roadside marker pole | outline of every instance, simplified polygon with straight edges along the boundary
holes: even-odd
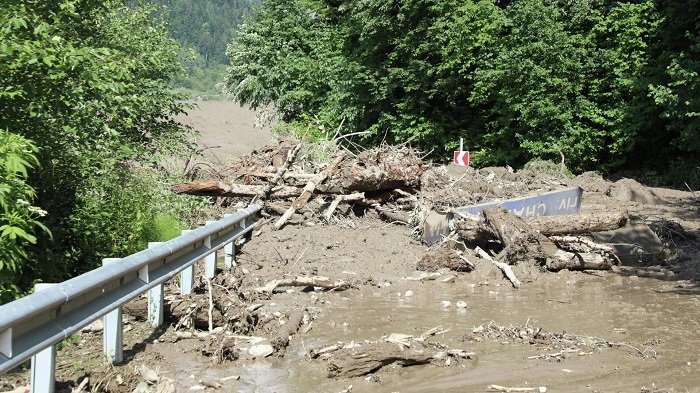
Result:
[[[122,311],[121,307],[118,307],[106,314],[103,318],[104,325],[103,332],[103,352],[112,363],[119,363],[123,361],[123,348]],[[120,258],[106,258],[102,260],[103,266],[115,263],[121,260]]]
[[[53,344],[35,355],[31,359],[31,369],[30,384],[32,393],[53,393],[55,388],[55,360],[56,352]],[[58,284],[44,283],[39,283],[35,285],[35,293]]]
[[[195,266],[191,265],[184,269],[180,273],[180,291],[181,295],[187,295],[191,294],[194,284],[194,267]],[[182,230],[181,234],[185,234],[191,232],[191,230]]]
[[[205,260],[205,277],[209,279],[214,278],[216,273],[216,251],[205,257],[204,262]],[[207,238],[205,241],[205,246],[211,249],[211,238]],[[207,225],[216,222],[214,221],[207,221],[206,223]]]
[[[158,327],[162,325],[164,320],[164,289],[163,284],[159,284],[148,291],[148,320],[153,327]],[[162,244],[162,242],[148,242],[148,248],[152,248]],[[146,282],[150,282],[150,277],[148,277]],[[149,266],[145,266],[145,269],[149,270]]]
[[[224,255],[224,264],[226,269],[229,270],[235,267],[236,264],[235,259],[235,246],[233,240],[232,242],[225,244],[223,249]],[[224,218],[231,216],[233,214],[224,214]]]

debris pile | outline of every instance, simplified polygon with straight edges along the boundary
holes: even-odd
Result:
[[[415,194],[420,188],[421,179],[425,166],[417,151],[407,146],[395,147],[383,146],[365,151],[356,155],[343,151],[332,152],[335,156],[330,162],[314,159],[309,151],[304,152],[304,147],[311,149],[302,142],[287,139],[278,146],[269,146],[235,161],[232,165],[218,173],[219,179],[181,183],[172,186],[175,193],[216,197],[246,198],[255,202],[264,202],[266,213],[280,215],[273,225],[277,230],[289,222],[299,223],[291,218],[301,212],[306,221],[315,214],[329,222],[338,209],[348,214],[349,209],[339,209],[341,204],[354,204],[366,209],[375,209],[381,217],[406,223],[408,219],[397,211],[414,209],[416,200]],[[385,206],[390,201],[392,206]]]

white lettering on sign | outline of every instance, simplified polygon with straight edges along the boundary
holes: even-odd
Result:
[[[573,202],[571,197],[564,199],[562,199],[559,205],[559,210],[570,209],[571,207],[575,207],[578,203],[578,197],[576,196],[577,197],[573,197]]]

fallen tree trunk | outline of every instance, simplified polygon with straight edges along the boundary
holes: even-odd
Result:
[[[255,197],[265,193],[266,186],[260,185],[251,185],[231,184],[220,181],[202,181],[198,182],[191,182],[175,184],[171,190],[178,194],[183,194],[203,196],[228,197]],[[271,189],[268,195],[269,199],[284,199],[301,195],[302,189],[297,187],[283,186],[278,186]]]
[[[547,236],[582,234],[618,229],[626,224],[628,217],[626,213],[621,211],[614,212],[594,212],[563,216],[548,216],[528,217],[523,219],[533,230]],[[455,222],[455,228],[462,239],[471,241],[476,240],[491,240],[495,238],[494,233],[486,226],[482,220],[465,219]]]
[[[358,349],[345,349],[337,351],[333,354],[334,359],[328,365],[329,377],[355,377],[365,375],[373,372],[385,366],[395,363],[405,367],[406,366],[417,365],[430,363],[433,359],[433,355],[424,350],[418,351],[409,348],[402,350],[395,344],[387,343],[373,343],[364,345]]]
[[[560,250],[555,253],[553,258],[546,263],[546,268],[551,271],[557,271],[565,269],[574,270],[607,270],[611,268],[615,261],[610,257],[596,253],[572,253]]]
[[[298,310],[291,313],[286,323],[281,326],[276,336],[271,343],[278,356],[282,356],[289,343],[290,337],[291,336],[297,333],[302,323],[304,314],[306,309]]]
[[[557,246],[545,236],[535,231],[520,217],[510,214],[504,209],[498,207],[494,207],[483,210],[485,223],[505,247],[497,259],[505,260],[509,265],[521,260],[533,259],[542,265],[555,254],[558,250]]]

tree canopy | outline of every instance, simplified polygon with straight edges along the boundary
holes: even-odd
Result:
[[[0,207],[0,231],[11,231],[0,237],[0,275],[25,289],[36,279],[59,281],[99,265],[104,257],[123,256],[144,246],[150,218],[173,210],[165,203],[146,173],[137,173],[136,168],[147,168],[162,154],[176,150],[184,144],[187,130],[172,119],[185,108],[169,85],[171,78],[183,70],[178,58],[179,46],[170,38],[163,21],[155,17],[153,7],[128,7],[120,1],[64,0],[47,2],[41,0],[5,1],[0,9],[0,129],[3,145],[0,151]],[[18,251],[6,246],[9,242],[20,247]],[[39,221],[48,228],[48,232],[36,226]]]
[[[700,154],[700,90],[700,13],[698,0],[678,1],[645,0],[625,1],[592,0],[587,2],[518,0],[510,1],[401,0],[393,1],[363,0],[352,2],[329,0],[265,0],[253,18],[244,23],[228,49],[231,65],[225,82],[227,91],[240,101],[258,107],[272,104],[292,127],[311,125],[321,135],[332,136],[340,126],[341,133],[363,132],[362,143],[409,141],[438,157],[448,157],[462,135],[478,163],[519,165],[533,158],[558,159],[562,154],[575,170],[605,170],[640,166],[638,160],[671,162]]]

